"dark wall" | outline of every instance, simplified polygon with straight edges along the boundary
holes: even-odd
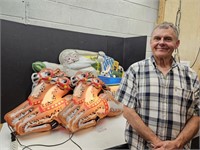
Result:
[[[31,91],[31,75],[33,72],[31,66],[33,62],[38,61],[47,61],[51,62],[58,63],[58,57],[61,51],[69,48],[86,50],[93,51],[97,52],[102,50],[108,55],[119,61],[119,62],[126,70],[130,64],[137,61],[145,58],[146,46],[146,36],[142,37],[126,38],[113,37],[109,36],[104,36],[74,32],[54,29],[35,26],[21,24],[9,21],[1,20],[1,83],[1,122],[4,122],[3,116],[9,111],[16,107],[21,103],[26,100]]]

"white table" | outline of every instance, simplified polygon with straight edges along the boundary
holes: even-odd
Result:
[[[83,150],[101,150],[105,149],[119,145],[125,144],[124,136],[125,124],[125,120],[122,115],[118,115],[120,116],[109,118],[105,118],[99,121],[97,125],[97,126],[82,130],[77,132],[73,135],[72,140],[78,144]],[[23,145],[42,144],[48,145],[57,144],[62,142],[68,139],[70,134],[69,134],[68,130],[65,129],[61,127],[54,130],[46,132],[35,133],[22,136],[18,137],[20,141]],[[0,132],[0,149],[3,150],[10,150],[11,138],[10,134],[11,132],[8,127],[6,122],[4,123],[2,128]],[[69,141],[65,143],[65,144],[53,147],[29,147],[33,150],[80,150],[80,148],[71,141]],[[18,146],[18,150],[20,150],[24,148],[19,145]]]

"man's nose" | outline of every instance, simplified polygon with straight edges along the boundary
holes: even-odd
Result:
[[[159,44],[164,44],[165,42],[164,38],[162,38],[159,40]]]

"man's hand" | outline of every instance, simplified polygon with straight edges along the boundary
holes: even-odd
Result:
[[[156,150],[180,150],[184,148],[179,145],[181,144],[179,144],[174,140],[170,141],[162,141],[156,144],[155,143],[153,149]]]

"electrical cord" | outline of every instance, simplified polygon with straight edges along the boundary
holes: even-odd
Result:
[[[24,147],[25,145],[22,144],[17,137],[16,134],[8,124],[7,123],[9,130],[10,128],[11,134],[11,143],[12,141],[11,147],[12,145],[11,149],[15,150],[16,148],[16,146],[15,147],[13,147],[13,143],[14,141],[16,145],[16,141],[17,141],[17,142],[20,146]],[[17,146],[18,147],[18,144]],[[31,150],[31,149],[30,148],[30,150]]]
[[[81,150],[83,149],[79,146],[81,145],[79,145],[75,142],[71,139],[73,138],[69,139],[78,147],[79,147],[80,150]]]
[[[200,46],[197,54],[195,60],[191,66],[191,68],[195,65],[200,52]]]
[[[10,128],[12,141],[15,140],[18,142],[21,147],[23,147],[23,148],[22,150],[28,149],[31,150],[33,150],[29,147],[54,147],[59,146],[66,143],[66,142],[70,141],[76,145],[80,150],[82,150],[81,146],[76,143],[76,142],[72,140],[72,138],[74,134],[75,133],[72,133],[70,134],[68,139],[60,143],[56,144],[49,145],[41,144],[35,144],[27,145],[23,145],[17,137],[16,133],[12,130],[10,126],[8,125],[9,130]]]
[[[49,145],[41,144],[36,144],[28,145],[22,148],[24,149],[21,150],[24,150],[28,148],[29,149],[31,147],[53,147],[61,145],[69,141],[70,141],[73,136],[73,134],[70,134],[68,139],[60,143],[56,144]]]
[[[180,2],[183,0],[179,0],[179,4],[178,9],[176,15],[175,26],[177,27],[178,31],[179,35],[180,33],[180,28],[181,14],[181,7],[182,3]],[[175,59],[179,61],[177,62],[180,62],[179,50],[178,49],[176,50]],[[195,60],[191,66],[190,65],[191,68],[195,65],[200,52],[200,47],[199,50],[196,56]]]

